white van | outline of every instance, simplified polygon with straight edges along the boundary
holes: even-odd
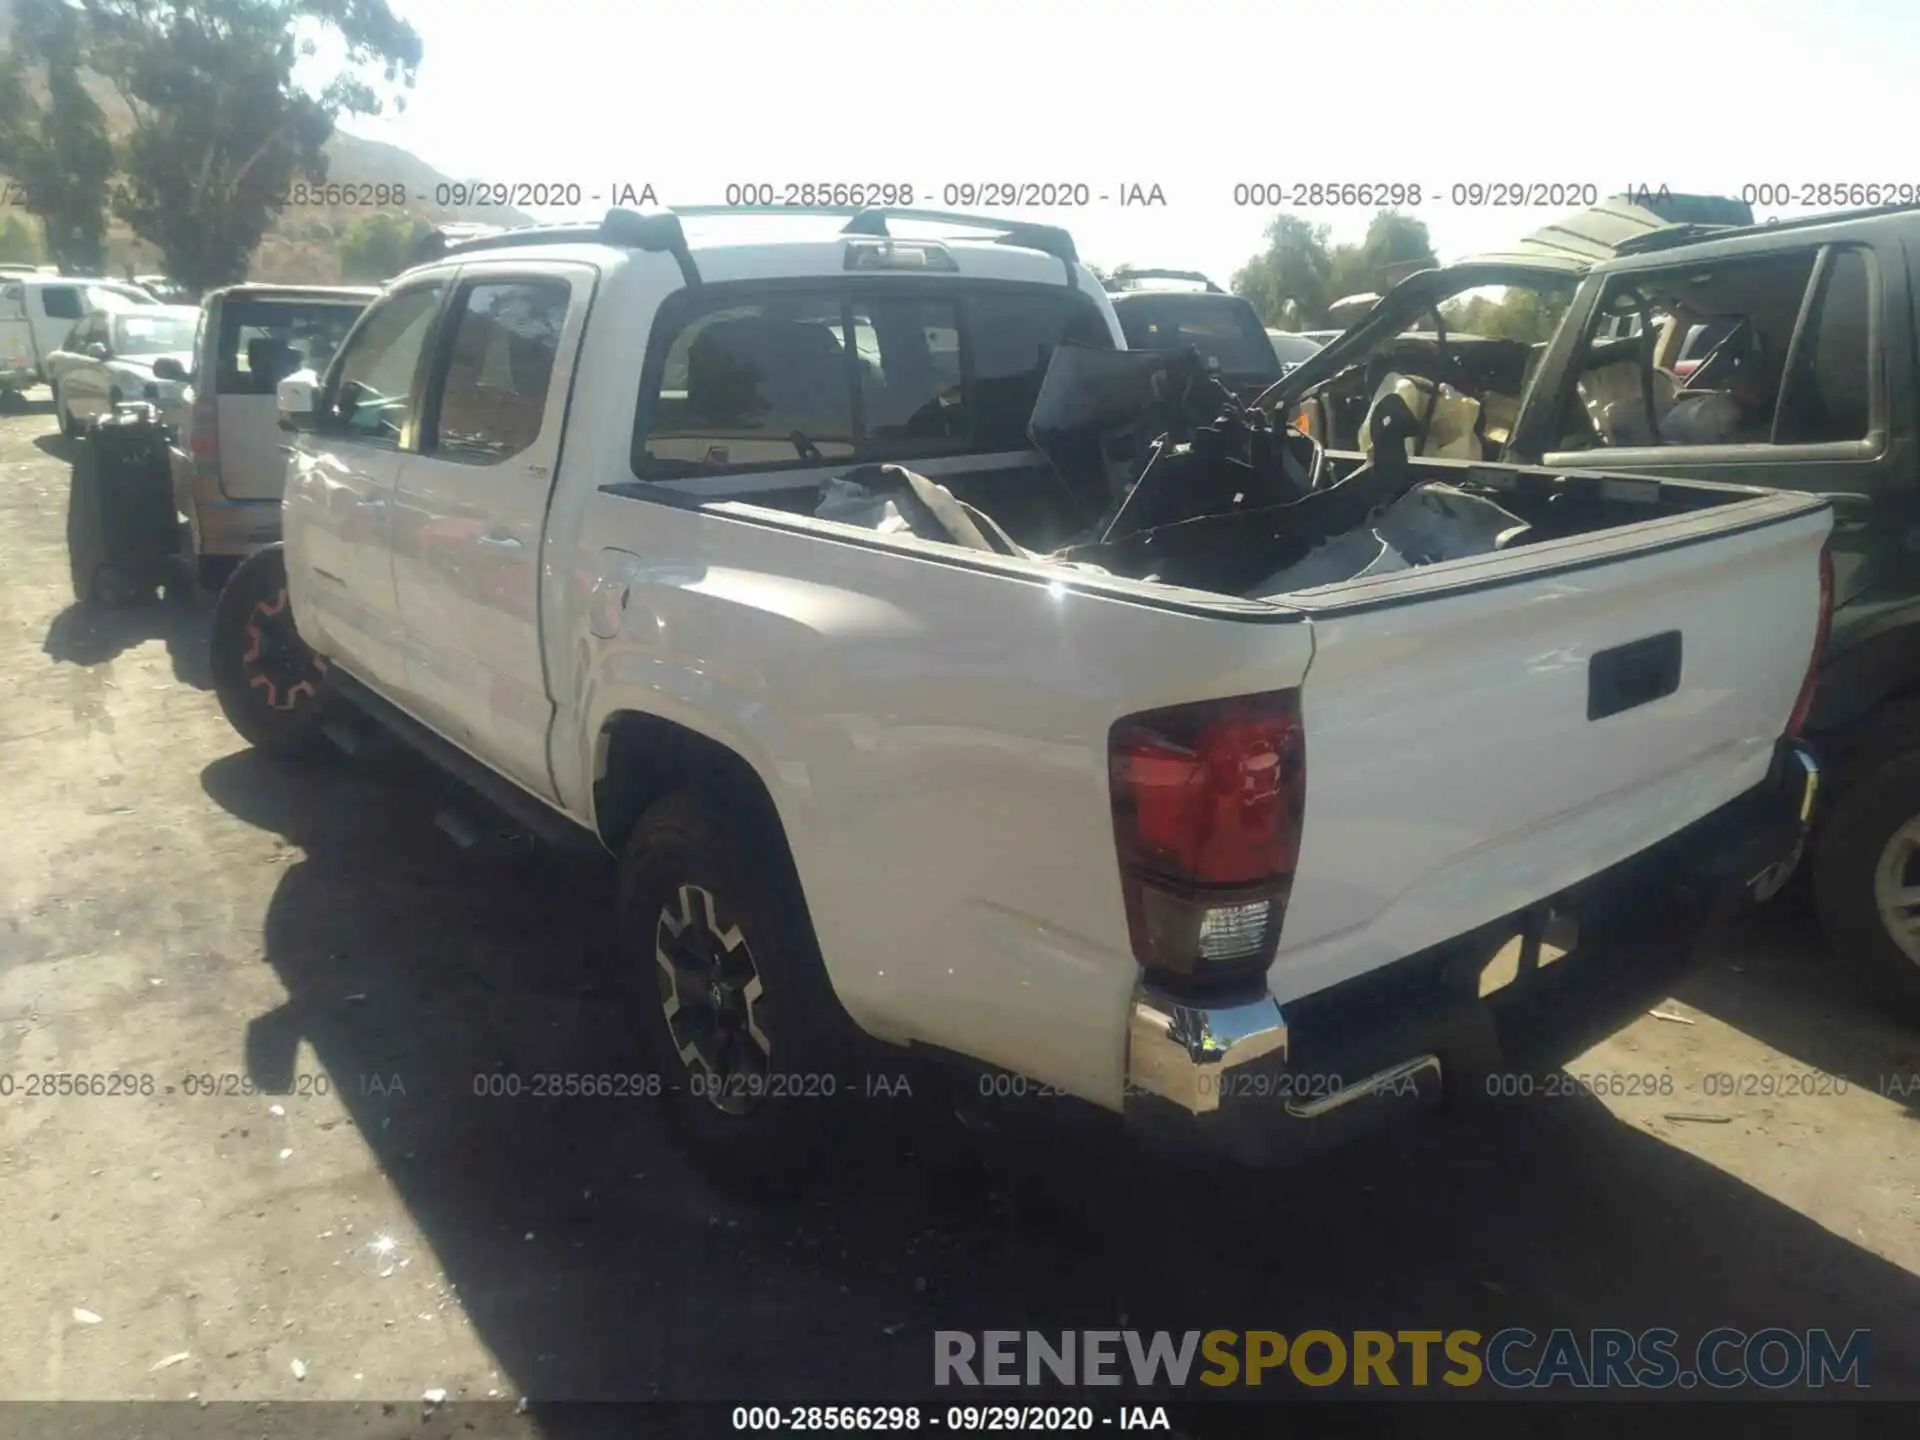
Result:
[[[102,279],[14,271],[0,274],[0,391],[18,392],[46,382],[45,358],[61,347],[83,317],[94,311],[157,304],[152,295],[133,285]]]

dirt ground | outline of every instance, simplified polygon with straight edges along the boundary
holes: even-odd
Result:
[[[1298,1173],[1217,1181],[1209,1190],[1090,1147],[986,1172],[976,1185],[908,1155],[914,1126],[875,1129],[873,1160],[797,1202],[754,1205],[711,1188],[678,1157],[636,1101],[485,1098],[475,1077],[633,1069],[624,1020],[596,979],[606,917],[604,870],[541,860],[481,864],[460,855],[432,826],[436,780],[400,758],[289,772],[244,751],[204,687],[204,604],[89,617],[71,606],[63,535],[68,467],[46,405],[0,418],[0,1064],[17,1085],[0,1103],[0,1398],[244,1400],[529,1397],[867,1400],[925,1395],[935,1328],[1496,1328],[1871,1329],[1875,1394],[1920,1397],[1920,1040],[1840,985],[1796,911],[1769,913],[1689,973],[1669,1002],[1598,1044],[1571,1070],[1674,1077],[1669,1098],[1532,1097]],[[136,1076],[134,1094],[25,1098],[25,1077],[50,1072]],[[1709,1096],[1705,1076],[1722,1074],[1817,1093]]]

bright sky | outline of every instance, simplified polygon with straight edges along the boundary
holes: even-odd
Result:
[[[425,61],[404,115],[344,127],[401,145],[452,177],[581,184],[588,212],[603,208],[616,184],[651,182],[663,204],[722,203],[729,182],[910,182],[921,205],[948,209],[943,187],[979,182],[1082,182],[1113,199],[1083,209],[1017,212],[1071,228],[1085,259],[1204,270],[1222,282],[1257,249],[1274,208],[1237,208],[1236,183],[1418,182],[1427,196],[1419,208],[1442,259],[1503,243],[1568,209],[1475,208],[1449,203],[1453,185],[1471,182],[1595,184],[1601,197],[1633,185],[1735,195],[1747,184],[1888,183],[1920,187],[1911,112],[1920,69],[1920,5],[1911,0],[1437,0],[1345,0],[1308,6],[1265,0],[1132,8],[1042,0],[974,0],[939,5],[877,0],[537,0],[393,0],[424,37]],[[1358,237],[1370,209],[1320,209],[1338,239]],[[1121,208],[1117,196],[1130,185],[1161,187],[1165,208]]]

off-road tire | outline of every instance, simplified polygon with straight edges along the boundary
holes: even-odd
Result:
[[[1876,873],[1894,837],[1910,822],[1920,817],[1920,751],[1907,751],[1857,773],[1821,823],[1813,854],[1813,887],[1823,931],[1836,958],[1906,1018],[1920,1024],[1920,962],[1910,957],[1889,933],[1876,896]]]
[[[789,1189],[863,1108],[863,1073],[848,1063],[861,1048],[827,981],[786,846],[761,797],[734,795],[721,785],[711,792],[681,791],[657,801],[640,817],[624,849],[619,874],[618,968],[622,997],[633,1016],[644,1064],[662,1079],[661,1105],[682,1144],[721,1180],[749,1181],[758,1188]],[[766,1082],[758,1088],[715,1081],[681,1054],[691,1002],[682,1009],[678,1035],[669,1019],[669,1003],[681,983],[662,962],[663,944],[675,948],[674,920],[697,927],[719,965],[734,966],[732,990],[748,989],[751,1028],[735,1019],[726,1044],[764,1044]],[[730,1113],[717,1101],[751,1101],[743,1113]]]
[[[283,556],[278,546],[255,553],[237,568],[221,592],[211,621],[209,663],[215,694],[229,723],[251,746],[280,759],[301,760],[323,757],[335,749],[322,731],[331,710],[326,661],[309,649],[293,630]]]
[[[123,609],[153,597],[154,586],[143,584],[106,558],[106,535],[97,466],[76,464],[71,468],[67,531],[71,585],[76,602],[105,609]]]

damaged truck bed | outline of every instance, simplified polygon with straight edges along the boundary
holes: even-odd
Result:
[[[1384,578],[1446,565],[1445,575],[1402,581],[1423,593],[1455,583],[1481,587],[1551,569],[1714,534],[1734,518],[1703,515],[1759,502],[1770,492],[1748,487],[1420,456],[1420,418],[1396,396],[1372,408],[1366,453],[1334,455],[1258,410],[1243,407],[1188,356],[1065,346],[1057,351],[1035,409],[1032,432],[1068,494],[1084,497],[1080,534],[1045,553],[1023,547],[986,511],[963,499],[964,476],[941,485],[900,465],[866,465],[804,491],[752,495],[757,504],[807,509],[817,518],[1106,576],[1285,605],[1294,598],[1337,600],[1363,581],[1374,594]],[[1627,542],[1599,538],[1624,527],[1639,527]]]

